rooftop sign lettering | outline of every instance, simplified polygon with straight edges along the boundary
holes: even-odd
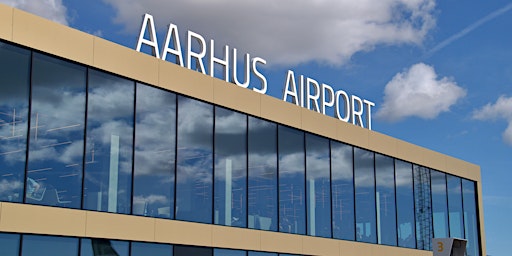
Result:
[[[215,42],[212,38],[208,44],[204,37],[191,31],[187,31],[187,43],[184,50],[181,45],[178,27],[174,24],[169,24],[164,44],[159,48],[153,16],[145,13],[137,43],[136,50],[140,52],[143,45],[150,48],[153,56],[166,61],[174,56],[174,63],[186,68],[198,71],[206,75],[215,76],[215,66],[221,66],[223,75],[225,81],[234,83],[240,87],[249,88],[251,77],[258,78],[259,84],[251,89],[262,94],[267,94],[268,84],[267,79],[259,68],[268,62],[260,57],[253,57],[248,53],[244,54],[243,68],[238,61],[239,56],[236,48],[231,48],[227,45],[223,46],[222,57],[215,57]],[[363,99],[355,95],[350,95],[342,90],[335,91],[331,86],[302,75],[297,77],[292,70],[288,70],[285,79],[282,100],[326,115],[329,111],[334,113],[334,117],[342,121],[351,123],[371,130],[371,108],[376,105],[369,100]],[[241,72],[243,76],[243,80],[238,77]],[[144,37],[149,34],[149,38]]]

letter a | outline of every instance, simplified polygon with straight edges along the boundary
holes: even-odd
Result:
[[[137,44],[136,51],[140,52],[140,50],[142,46],[142,44],[145,44],[151,47],[152,47],[152,53],[154,57],[160,58],[160,56],[158,46],[153,18],[153,16],[149,14],[145,14],[144,17],[143,22]],[[147,27],[149,21],[150,31],[149,29],[150,40],[145,39],[144,37]]]

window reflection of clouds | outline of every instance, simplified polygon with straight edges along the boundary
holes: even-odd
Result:
[[[22,200],[22,195],[26,154],[27,132],[28,120],[30,52],[20,48],[5,44],[0,42],[0,83],[0,201],[13,201],[18,202]]]
[[[87,130],[85,182],[84,208],[102,211],[129,213],[131,206],[131,180],[132,166],[134,103],[134,82],[95,70],[90,70],[89,74]]]
[[[137,84],[136,107],[135,142],[134,178],[133,187],[133,208],[132,213],[138,215],[168,218],[174,217],[174,193],[174,189],[176,126],[176,95],[169,92],[142,84]]]
[[[84,129],[85,113],[86,68],[81,66],[39,54],[34,54],[32,72],[31,123],[28,160],[28,177],[38,183],[35,189],[27,185],[27,202],[36,204],[51,205],[63,204],[67,207],[80,208]],[[45,189],[40,198],[31,194]]]

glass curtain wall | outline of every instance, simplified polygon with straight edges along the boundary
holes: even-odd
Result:
[[[479,238],[479,234],[477,208],[477,202],[475,182],[463,179],[462,180],[463,198],[464,220],[465,239],[468,241],[467,246],[467,256],[475,256],[480,255]]]
[[[356,224],[356,241],[375,243],[377,242],[376,227],[376,204],[374,158],[374,153],[360,148],[354,148],[354,169],[355,191],[355,202]]]
[[[449,237],[448,214],[447,192],[446,183],[446,174],[433,170],[431,170],[432,201],[433,224],[434,238],[442,238]]]
[[[431,188],[430,183],[430,170],[427,168],[415,165],[413,173],[414,177],[414,190],[415,204],[416,224],[416,228],[417,248],[425,250],[431,250],[432,246],[431,241],[433,232],[432,229]]]
[[[308,235],[323,237],[332,237],[331,229],[332,225],[331,218],[331,192],[330,163],[329,140],[321,137],[310,134],[306,134],[305,142],[306,148],[306,178],[307,232]]]
[[[84,191],[84,208],[90,210],[104,211],[118,213],[131,213],[131,201],[133,150],[134,122],[134,99],[135,85],[132,81],[95,70],[89,70],[87,128]]]
[[[277,124],[253,117],[249,117],[248,123],[249,127],[248,132],[248,173],[249,177],[248,186],[248,227],[256,229],[277,231],[278,223],[277,215],[278,211],[277,168]]]
[[[447,175],[448,204],[449,213],[449,217],[450,237],[459,238],[464,239],[464,233],[463,212],[461,178],[451,175]]]
[[[136,91],[136,112],[135,135],[133,196],[133,201],[132,214],[137,215],[167,218],[174,218],[174,197],[176,142],[176,94],[142,84],[137,84]]]
[[[305,163],[304,140],[304,132],[284,126],[278,126],[278,132],[279,180],[279,231],[287,233],[300,234],[306,234],[305,192]]]
[[[215,135],[214,162],[215,166],[214,173],[215,178],[214,191],[214,223],[228,226],[247,227],[247,141],[247,116],[243,114],[219,107],[215,107]]]
[[[376,190],[377,235],[378,239],[378,244],[382,244],[396,246],[397,244],[396,214],[395,193],[395,171],[393,158],[379,154],[375,154],[375,168]]]
[[[413,171],[412,164],[399,160],[395,160],[396,194],[397,216],[398,247],[416,248],[416,237],[414,203],[413,176]]]
[[[347,240],[355,240],[355,227],[354,198],[354,184],[353,161],[353,147],[349,145],[331,140],[331,174],[332,178],[331,182],[332,198],[332,226],[333,237],[335,238]]]
[[[0,43],[0,86],[0,201],[17,202],[22,202],[25,180],[25,171],[29,107],[30,68],[31,60],[31,55],[30,51],[17,47],[2,43]]]
[[[181,220],[206,223],[212,223],[213,189],[213,106],[184,96],[178,96],[177,144],[176,203],[175,213],[176,219]]]

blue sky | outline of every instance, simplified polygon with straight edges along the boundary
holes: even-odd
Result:
[[[290,70],[330,85],[336,90],[341,89],[377,103],[373,110],[373,130],[480,165],[482,173],[487,252],[490,256],[508,255],[507,239],[512,225],[506,214],[512,210],[512,189],[509,184],[512,154],[512,34],[509,29],[512,22],[512,1],[452,0],[382,0],[378,1],[328,0],[303,1],[293,0],[274,1],[266,0],[231,1],[223,0],[168,1],[146,0],[90,0],[86,1],[54,0],[29,1],[19,0],[0,0],[9,4],[131,48],[135,48],[143,13],[151,13],[154,17],[160,42],[169,23],[177,24],[182,36],[188,29],[201,34],[206,40],[213,39],[217,45],[235,47],[242,53],[248,53],[268,60],[263,71],[269,82],[269,95],[281,98],[286,71]]]

